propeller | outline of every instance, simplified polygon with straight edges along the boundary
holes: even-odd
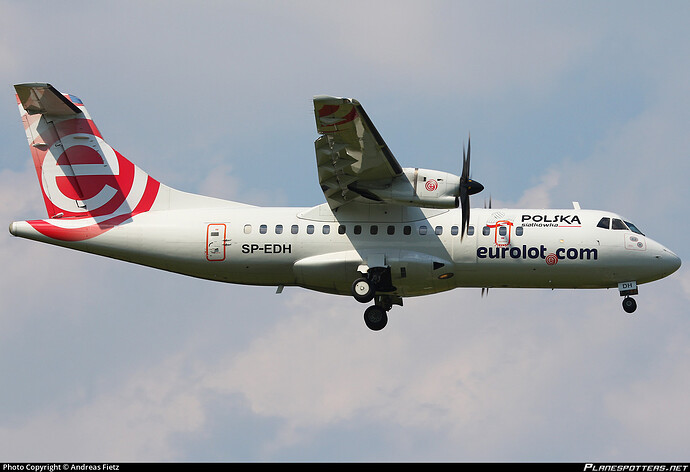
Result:
[[[470,205],[469,196],[480,192],[484,189],[483,185],[478,182],[474,181],[470,178],[470,156],[471,146],[469,136],[468,141],[467,152],[466,152],[463,144],[463,165],[458,192],[457,199],[462,212],[461,239],[462,240],[469,224],[470,216]]]

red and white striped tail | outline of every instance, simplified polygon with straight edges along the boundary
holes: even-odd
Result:
[[[151,208],[159,192],[160,184],[112,148],[104,139],[80,99],[70,94],[62,94],[49,84],[43,83],[15,84],[18,104],[43,196],[49,219],[27,222],[46,236],[62,240],[81,240],[93,237]]]

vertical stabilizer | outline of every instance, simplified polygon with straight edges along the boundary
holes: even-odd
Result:
[[[103,232],[141,212],[148,211],[154,203],[160,187],[159,183],[129,161],[107,144],[81,101],[73,95],[60,93],[48,83],[28,83],[15,85],[19,108],[48,214],[49,220],[28,222],[38,231],[52,238],[66,240],[87,239]]]

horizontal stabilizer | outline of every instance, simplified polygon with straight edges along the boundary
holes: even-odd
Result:
[[[44,114],[62,116],[80,114],[81,110],[65,96],[56,90],[52,85],[45,83],[27,83],[25,84],[18,84],[14,86],[18,97],[23,107],[30,115],[39,114]]]

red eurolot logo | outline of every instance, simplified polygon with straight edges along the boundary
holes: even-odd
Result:
[[[38,220],[29,222],[38,232],[55,239],[71,241],[89,239],[108,230],[137,214],[150,209],[158,192],[160,184],[135,166],[106,143],[91,120],[83,118],[76,118],[54,123],[54,132],[41,132],[32,144],[32,152],[50,220]],[[26,115],[28,120],[34,120],[33,116]]]
[[[432,192],[438,189],[438,182],[432,178],[425,183],[425,187],[427,191]]]

